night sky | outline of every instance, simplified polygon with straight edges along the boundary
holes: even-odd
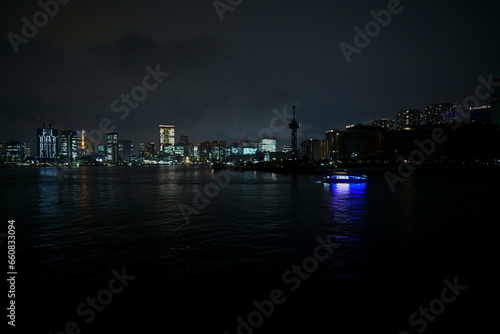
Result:
[[[8,37],[9,32],[22,36],[23,16],[33,23],[33,15],[42,9],[36,1],[2,1],[0,6],[2,42],[0,46],[1,87],[0,92],[0,143],[15,140],[31,142],[34,149],[36,129],[40,124],[36,117],[52,122],[54,128],[95,129],[102,118],[110,118],[121,139],[132,139],[136,143],[157,140],[158,124],[176,124],[177,135],[188,134],[192,143],[204,140],[233,140],[243,137],[256,137],[261,129],[269,127],[274,108],[297,106],[298,119],[302,124],[298,141],[313,138],[323,139],[326,130],[387,117],[394,118],[394,113],[407,108],[423,109],[428,105],[440,102],[461,102],[475,91],[478,76],[500,75],[500,6],[498,1],[401,1],[400,10],[359,54],[353,54],[351,64],[347,62],[339,45],[344,42],[354,45],[355,25],[364,30],[366,24],[374,19],[369,12],[387,9],[388,1],[325,1],[288,0],[284,1],[244,0],[231,11],[225,11],[222,22],[212,0],[128,1],[73,0],[59,8],[59,12],[25,44],[19,44],[17,55]],[[123,119],[110,108],[113,101],[142,83],[148,67],[155,69],[158,63],[162,72],[170,73],[157,88],[147,91],[147,97]],[[275,133],[279,145],[289,145],[289,128]]]

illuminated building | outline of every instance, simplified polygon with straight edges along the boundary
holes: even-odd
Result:
[[[425,108],[426,113],[425,116],[425,123],[428,125],[447,125],[454,124],[457,120],[457,114],[456,110],[457,108],[457,104],[449,103],[441,103],[435,104],[429,106]]]
[[[411,129],[416,127],[417,126],[421,125],[423,120],[422,113],[420,110],[412,109],[406,109],[396,113],[396,117],[395,126],[398,129]]]
[[[198,144],[198,150],[199,160],[203,162],[214,162],[226,160],[226,141],[203,141]]]
[[[226,159],[226,142],[224,141],[212,141],[212,160],[215,161],[222,161]]]
[[[50,122],[47,129],[45,122],[42,128],[37,129],[37,152],[38,158],[43,159],[55,159],[58,153],[58,132],[56,129],[52,129]]]
[[[76,160],[78,152],[77,131],[68,129],[61,131],[61,139],[60,150],[61,156],[67,161],[71,162]]]
[[[338,160],[339,146],[339,137],[340,131],[335,129],[334,130],[330,130],[326,131],[325,137],[326,141],[326,152],[327,150],[326,157],[327,159]]]
[[[124,161],[128,162],[132,160],[133,154],[133,141],[129,140],[119,140],[118,143],[118,160],[120,161]]]
[[[382,142],[383,134],[389,131],[376,126],[362,125],[348,126],[345,131],[340,133],[339,138],[339,148],[340,146],[339,158],[343,160],[365,160],[378,159],[382,153]]]
[[[106,154],[106,161],[114,163],[117,163],[119,160],[119,151],[118,136],[118,132],[111,132],[107,133]]]
[[[189,139],[188,135],[181,135],[180,138],[180,142],[176,144],[176,154],[180,157],[184,158],[183,161],[189,161],[194,159],[194,145],[193,143],[189,143]],[[187,159],[185,158],[189,158],[189,160]]]
[[[471,107],[470,110],[470,122],[474,124],[489,124],[490,122],[491,107],[489,106],[482,106],[480,107]]]
[[[261,152],[269,152],[273,153],[276,152],[276,139],[274,138],[264,138],[259,141],[259,149],[257,149]]]
[[[20,162],[24,161],[24,159],[30,155],[30,144],[28,143],[23,143],[16,141],[11,141],[8,143],[6,143],[5,148],[5,161],[10,162]],[[0,152],[1,154],[1,149]]]
[[[166,147],[169,146],[174,146],[175,144],[175,125],[159,125],[159,150],[161,154],[165,154],[165,153],[169,154],[166,151]]]
[[[321,140],[315,139],[308,139],[310,140],[303,141],[301,144],[301,157],[302,157],[309,160],[317,160],[321,159]]]
[[[81,157],[87,155],[87,146],[85,140],[87,140],[85,130],[82,129],[80,132],[80,130],[76,131],[77,151],[77,156]],[[94,142],[92,141],[90,146],[92,154],[94,152],[93,148]]]
[[[385,129],[389,130],[393,130],[395,126],[395,121],[387,118],[383,118],[385,119],[371,121],[373,126],[378,126]]]
[[[322,140],[321,141],[320,158],[321,159],[328,159],[329,155],[328,150],[328,144],[326,139]]]
[[[203,162],[210,162],[212,159],[211,146],[211,142],[207,141],[203,141],[198,144],[198,148],[199,160]]]
[[[152,142],[144,143],[140,143],[140,147],[139,149],[140,153],[139,153],[141,158],[147,159],[151,159],[154,157],[155,153],[155,144],[152,140]]]

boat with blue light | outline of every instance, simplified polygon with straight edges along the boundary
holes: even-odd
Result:
[[[336,170],[327,174],[323,177],[323,182],[326,183],[355,183],[366,182],[368,177],[365,175],[354,173],[348,170]]]

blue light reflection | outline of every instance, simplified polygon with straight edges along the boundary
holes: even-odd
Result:
[[[332,233],[339,242],[346,241],[353,241],[358,239],[358,235],[359,225],[364,224],[366,211],[366,195],[367,183],[335,183],[333,184],[325,184],[325,188],[328,192],[329,198],[329,203],[332,225]]]

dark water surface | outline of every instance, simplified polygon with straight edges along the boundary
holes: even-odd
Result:
[[[492,173],[416,173],[392,193],[382,175],[373,175],[367,184],[323,185],[317,176],[296,176],[248,172],[235,175],[224,189],[212,188],[207,204],[199,197],[216,174],[206,167],[165,166],[161,167],[94,167],[69,169],[59,183],[57,168],[12,168],[0,170],[2,220],[15,219],[17,247],[16,330],[34,333],[63,333],[67,323],[73,321],[82,333],[238,333],[238,317],[254,322],[257,328],[241,327],[239,333],[361,333],[372,331],[387,333],[417,333],[425,321],[413,326],[408,323],[409,316],[441,296],[445,279],[468,287],[434,319],[427,321],[426,333],[453,333],[456,329],[473,328],[480,331],[492,326],[498,310],[497,276],[499,184],[500,176]],[[319,236],[340,246],[316,267],[310,257],[315,255]],[[280,305],[267,306],[270,316],[259,317],[254,301],[268,300],[272,291],[281,290]],[[108,293],[113,270],[134,276],[120,292]],[[187,225],[178,205],[193,206],[193,200],[197,202],[199,214],[192,214]],[[107,303],[100,312],[88,310],[87,299],[98,296]],[[310,274],[293,272],[293,265],[302,265],[307,258]],[[121,285],[114,280],[115,291]]]

